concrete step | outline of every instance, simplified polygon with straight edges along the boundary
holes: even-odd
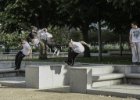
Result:
[[[140,85],[140,73],[128,73],[125,75],[127,79],[127,83],[130,84],[135,84]]]
[[[129,85],[126,84],[122,85],[113,85],[104,87],[100,87],[94,88],[96,87],[88,89],[87,88],[87,93],[92,94],[102,95],[113,96],[124,97],[125,98],[129,97],[130,98],[131,97],[136,98],[138,99],[129,99],[132,100],[139,100],[140,98],[140,86],[138,85]]]
[[[140,73],[128,73],[124,76],[126,76],[126,78],[135,78],[140,79]]]
[[[112,65],[103,65],[89,64],[75,64],[73,67],[73,68],[78,69],[92,69],[92,75],[101,74],[106,74],[114,72],[114,66]]]
[[[92,75],[92,81],[96,82],[97,81],[110,80],[118,79],[123,78],[126,76],[122,73],[111,73],[109,74],[100,74]]]
[[[26,87],[25,78],[26,77],[8,77],[4,78],[0,78],[0,84],[3,86],[18,87]]]
[[[101,74],[108,74],[113,72],[114,71],[114,67],[111,65],[95,66],[96,65],[94,65],[92,68],[92,75]]]
[[[114,80],[108,80],[104,81],[94,82],[92,83],[92,87],[98,87],[109,86],[113,85],[120,84],[122,83],[122,79],[118,79]]]
[[[0,69],[0,78],[9,77],[21,76],[25,76],[25,70],[23,69],[19,70],[19,71],[13,69],[15,68],[8,68],[6,69]]]
[[[131,72],[134,73],[140,73],[140,65],[133,65],[131,68]]]

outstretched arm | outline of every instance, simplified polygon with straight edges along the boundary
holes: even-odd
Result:
[[[90,44],[85,43],[87,42],[81,41],[79,42],[84,45],[85,45],[90,48],[91,47]]]

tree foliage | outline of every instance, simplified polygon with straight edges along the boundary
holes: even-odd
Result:
[[[61,35],[57,33],[64,33],[62,32],[57,32],[55,31],[60,29],[55,29],[56,27],[55,26],[59,27],[66,26],[66,25],[70,28],[79,28],[82,33],[84,41],[89,42],[89,39],[88,32],[90,29],[90,25],[99,21],[105,21],[105,24],[112,30],[117,32],[115,33],[128,33],[130,26],[130,22],[134,20],[140,22],[140,1],[138,0],[86,0],[0,0],[0,18],[1,30],[7,33],[12,33],[12,32],[20,30],[22,28],[27,30],[29,29],[31,25],[38,26],[36,27],[41,28],[51,26],[53,27],[54,33],[56,33],[56,37]],[[59,42],[62,39],[58,39]]]
[[[128,32],[130,28],[130,24],[133,20],[134,21],[140,22],[140,18],[139,20],[140,14],[140,1],[138,0],[120,0],[122,1],[116,0],[107,0],[108,2],[112,7],[113,8],[112,11],[110,9],[111,13],[110,11],[110,17],[107,18],[107,21],[110,28],[113,29],[119,33],[128,33]]]
[[[31,25],[37,26],[39,28],[47,27],[50,24],[55,24],[56,18],[57,20],[56,11],[56,7],[57,2],[54,0],[23,0],[1,0],[0,3],[1,8],[0,17],[0,22],[2,25],[2,30],[6,31],[7,32],[11,32],[21,29],[19,28],[29,29]]]

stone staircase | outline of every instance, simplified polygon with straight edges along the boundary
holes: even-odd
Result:
[[[19,71],[13,69],[15,68],[1,68],[0,71],[0,86],[5,86],[20,87],[25,87],[25,70],[23,69],[19,70]]]
[[[129,97],[127,96],[133,97],[140,98],[140,68],[139,66],[123,65],[86,65],[82,66],[76,66],[70,69],[70,90],[73,92],[88,93],[102,95],[109,95],[114,96]]]
[[[115,73],[113,72],[114,70],[113,66],[96,66],[98,67],[93,67],[92,70],[92,87],[98,87],[112,85],[123,83],[122,82],[125,76],[123,73]]]

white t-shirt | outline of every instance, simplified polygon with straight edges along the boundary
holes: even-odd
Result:
[[[140,28],[134,29],[133,28],[130,30],[130,34],[132,37],[132,42],[140,42]]]
[[[53,37],[51,33],[40,30],[38,32],[39,35],[37,36],[41,39],[45,40],[49,39]]]
[[[31,50],[31,48],[28,42],[24,41],[23,43],[24,43],[23,45],[22,43],[23,49],[21,50],[24,55],[29,55]]]
[[[76,42],[72,41],[71,44],[71,48],[72,48],[74,52],[79,53],[83,53],[85,50],[84,46],[79,42]]]
[[[32,40],[34,45],[38,45],[39,43],[39,39],[37,38],[35,38]]]
[[[52,38],[53,37],[51,33],[47,32],[45,32],[47,38]]]

